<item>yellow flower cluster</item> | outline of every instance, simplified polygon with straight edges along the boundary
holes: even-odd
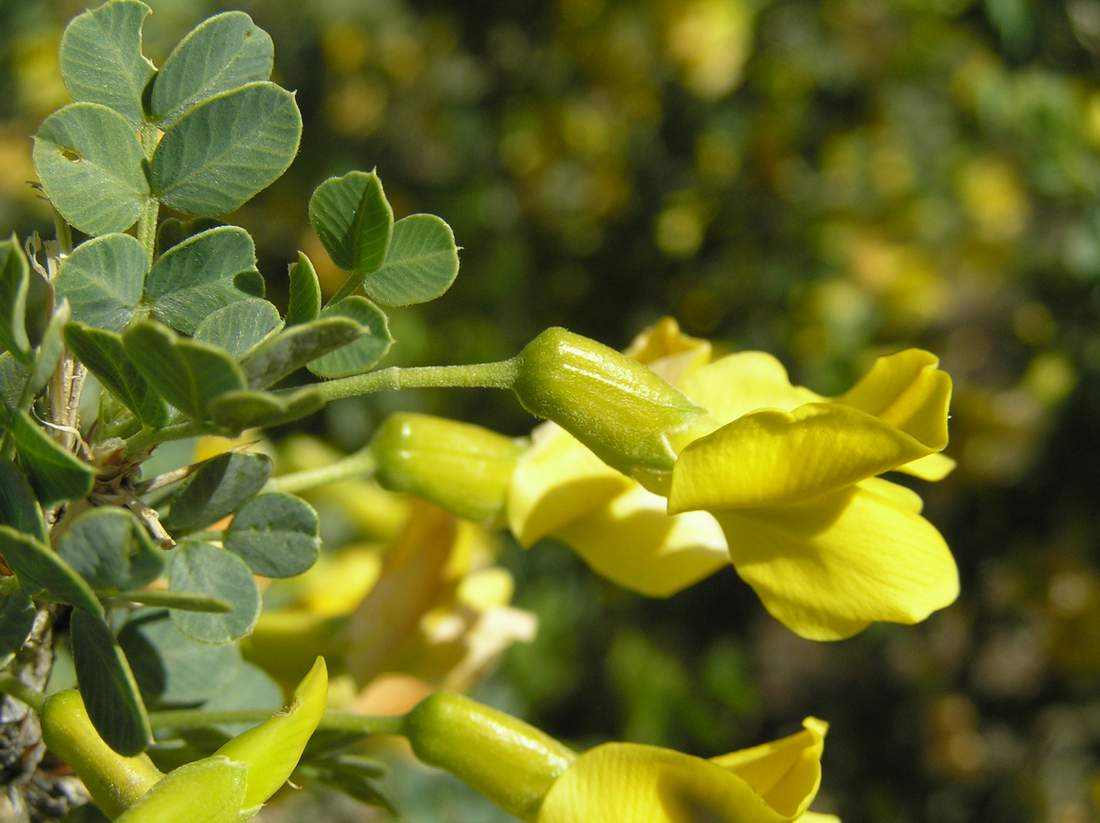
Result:
[[[607,466],[576,438],[552,423],[541,425],[513,473],[507,504],[509,526],[524,546],[550,534],[569,544],[601,575],[650,596],[667,596],[732,563],[739,575],[752,586],[770,613],[801,636],[822,641],[849,637],[875,621],[915,623],[953,602],[959,590],[956,566],[943,538],[921,514],[922,502],[912,490],[878,476],[896,470],[927,480],[942,480],[955,464],[940,453],[946,445],[951,381],[932,354],[913,349],[880,358],[853,389],[830,399],[791,383],[783,366],[768,353],[740,352],[713,360],[708,342],[684,336],[670,317],[640,335],[627,352],[680,389],[689,400],[706,411],[666,437],[677,456],[670,473],[639,477],[645,485]]]

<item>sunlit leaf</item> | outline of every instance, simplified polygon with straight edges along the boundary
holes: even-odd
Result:
[[[154,193],[165,205],[185,213],[200,216],[216,216],[234,211],[283,174],[296,154],[303,122],[292,94],[269,82],[256,82],[210,98],[188,111],[162,138],[153,157],[150,180]]]
[[[236,511],[249,499],[257,494],[270,478],[272,469],[271,460],[266,455],[231,452],[227,452],[201,464],[171,500],[171,508],[167,517],[162,519],[166,527],[173,533],[184,533],[203,528]],[[180,588],[189,591],[193,589]]]
[[[254,24],[248,14],[234,11],[213,16],[198,25],[182,39],[165,61],[153,84],[151,98],[151,113],[162,129],[168,130],[180,116],[192,106],[213,95],[234,89],[249,82],[268,80],[273,66],[273,44],[269,35]]]
[[[224,544],[226,549],[240,556],[255,573],[269,577],[291,577],[305,572],[316,562],[320,550],[319,523],[316,511],[308,503],[292,495],[276,493],[258,495],[243,505],[226,531]]]
[[[451,286],[457,276],[459,265],[458,251],[451,228],[445,221],[433,215],[416,213],[394,223],[392,238],[382,267],[363,280],[364,292],[381,305],[402,306],[425,302],[438,298]]]
[[[277,309],[268,301],[258,298],[249,298],[231,303],[213,312],[200,322],[194,332],[194,339],[214,345],[238,358],[279,327],[282,322]]]
[[[353,319],[369,332],[353,342],[335,350],[308,364],[309,371],[323,378],[337,378],[363,373],[372,368],[388,351],[393,342],[388,326],[388,321],[384,312],[364,297],[351,296],[328,306],[321,313],[322,319],[333,317],[347,317]]]
[[[84,12],[72,20],[63,34],[60,47],[60,68],[65,84],[75,100],[102,104],[116,111],[136,126],[143,121],[142,98],[146,85],[154,73],[154,67],[141,54],[142,25],[150,7],[136,0],[115,0]]]
[[[149,188],[143,166],[145,158],[133,127],[124,117],[111,109],[96,103],[75,103],[60,109],[44,121],[34,139],[33,157],[35,168],[49,199],[65,219],[76,228],[90,236],[124,231],[136,222],[148,200]]]
[[[146,274],[149,267],[146,253],[140,242],[130,235],[115,233],[95,238],[78,246],[63,262],[54,284],[57,294],[68,300],[72,308],[72,319],[96,327],[118,332],[129,322],[141,298]]]
[[[384,262],[393,229],[393,214],[377,175],[373,172],[352,171],[340,177],[331,177],[316,188],[309,202],[309,219],[334,263],[341,268],[359,275],[355,282],[362,282],[362,276],[379,268]]]

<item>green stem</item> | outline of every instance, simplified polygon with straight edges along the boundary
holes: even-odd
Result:
[[[375,472],[377,465],[375,459],[368,449],[364,449],[331,464],[318,468],[305,470],[287,474],[270,479],[263,491],[272,492],[294,493],[346,479],[369,477]]]
[[[255,710],[212,711],[196,710],[174,710],[151,712],[148,717],[154,729],[191,729],[223,724],[261,723],[271,718],[272,710]],[[394,735],[402,734],[404,716],[376,716],[330,711],[325,713],[317,728],[363,734]]]
[[[41,713],[46,698],[43,694],[27,686],[10,674],[2,674],[0,678],[0,693],[6,694],[23,702],[37,713]]]
[[[405,368],[391,367],[360,375],[327,381],[313,386],[327,402],[382,391],[415,388],[487,388],[510,389],[516,379],[519,364],[515,357],[505,361],[477,364],[446,366],[411,367]],[[288,393],[292,390],[282,390],[276,394]]]

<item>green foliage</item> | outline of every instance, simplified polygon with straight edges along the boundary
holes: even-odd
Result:
[[[393,211],[385,197],[379,176],[374,172],[352,171],[341,177],[330,178],[317,187],[309,201],[309,219],[333,262],[343,269],[354,274],[359,283],[369,273],[377,270],[384,262],[393,230]]]
[[[147,255],[140,242],[130,235],[114,233],[95,238],[79,246],[64,261],[53,285],[58,295],[68,300],[72,308],[72,319],[99,328],[119,332],[130,320],[141,299],[148,266]]]
[[[23,589],[31,596],[41,595],[58,602],[67,603],[98,616],[103,614],[103,607],[87,583],[57,554],[41,541],[7,526],[0,526],[0,554],[17,576]]]
[[[345,317],[355,321],[365,333],[356,340],[320,357],[308,364],[309,370],[316,375],[327,378],[347,377],[369,371],[388,351],[393,341],[389,331],[387,317],[381,310],[364,297],[353,295],[330,304],[321,312],[321,319]]]
[[[383,265],[364,281],[364,289],[371,298],[384,305],[402,306],[430,301],[442,296],[455,280],[459,269],[458,251],[451,228],[440,218],[427,214],[414,214],[395,222]]]
[[[264,494],[253,498],[241,506],[225,534],[225,548],[242,558],[254,573],[270,577],[291,577],[302,573],[314,565],[320,550],[319,525],[317,514],[309,504],[294,496],[283,494]]]
[[[88,714],[98,732],[113,749],[123,755],[135,755],[145,750],[152,741],[152,733],[147,714],[131,669],[109,626],[101,615],[78,610],[73,613],[70,634],[75,669]]]
[[[113,592],[141,587],[156,579],[163,569],[165,561],[160,552],[155,548],[147,531],[127,510],[110,507],[88,511],[77,517],[57,544],[57,554],[96,591]]]
[[[232,608],[224,613],[204,613],[173,609],[169,610],[174,624],[188,637],[204,643],[223,644],[239,640],[250,633],[260,613],[260,593],[250,570],[238,557],[207,543],[189,540],[181,544],[175,551],[168,577],[170,587],[174,590],[202,593],[226,600]]]
[[[102,386],[144,423],[151,426],[164,425],[168,420],[168,406],[158,393],[152,390],[128,356],[121,336],[112,332],[85,326],[77,322],[71,322],[66,326],[64,334],[66,343],[85,366],[100,382]]]
[[[14,238],[0,243],[0,345],[14,356],[25,362],[29,360],[30,344],[26,333],[25,318],[28,283],[28,268],[26,259]]]
[[[98,235],[124,231],[134,224],[147,204],[150,192],[143,165],[145,156],[131,124],[121,115],[99,103],[74,103],[53,114],[43,123],[35,137],[33,154],[35,169],[52,204],[67,222],[86,234]]]
[[[41,504],[46,506],[83,497],[92,490],[94,479],[93,469],[61,446],[37,425],[26,412],[20,411],[9,416],[9,431],[21,460],[21,464]]]

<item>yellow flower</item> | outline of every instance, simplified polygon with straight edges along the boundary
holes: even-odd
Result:
[[[531,725],[460,695],[440,692],[425,699],[404,720],[403,731],[420,761],[445,769],[521,820],[548,823],[615,820],[624,823],[694,823],[705,820],[720,823],[826,823],[837,818],[808,812],[821,783],[821,760],[827,723],[807,717],[802,731],[775,741],[708,760],[657,747],[626,743],[608,743],[579,755]]]
[[[639,337],[628,351],[677,386],[691,402],[707,410],[668,438],[677,456],[670,473],[641,476],[649,490],[600,462],[584,445],[551,423],[536,431],[532,448],[520,458],[509,494],[509,525],[525,546],[552,534],[572,546],[598,572],[627,587],[652,596],[668,596],[732,562],[739,575],[753,587],[770,613],[800,635],[819,640],[846,638],[875,621],[914,623],[954,601],[958,590],[957,569],[942,536],[920,514],[922,502],[914,492],[877,476],[893,469],[927,480],[941,480],[955,465],[940,452],[947,444],[947,411],[952,382],[931,353],[911,349],[878,359],[869,373],[845,394],[829,399],[791,383],[778,360],[761,352],[740,352],[709,362],[709,347],[682,335],[668,318]]]
[[[582,754],[552,786],[542,802],[536,823],[568,823],[572,821],[613,819],[625,823],[691,823],[704,820],[722,823],[840,822],[834,817],[807,811],[817,793],[821,778],[820,762],[827,724],[814,718],[806,718],[803,731],[785,738],[708,760],[657,747],[625,743],[608,743]]]

